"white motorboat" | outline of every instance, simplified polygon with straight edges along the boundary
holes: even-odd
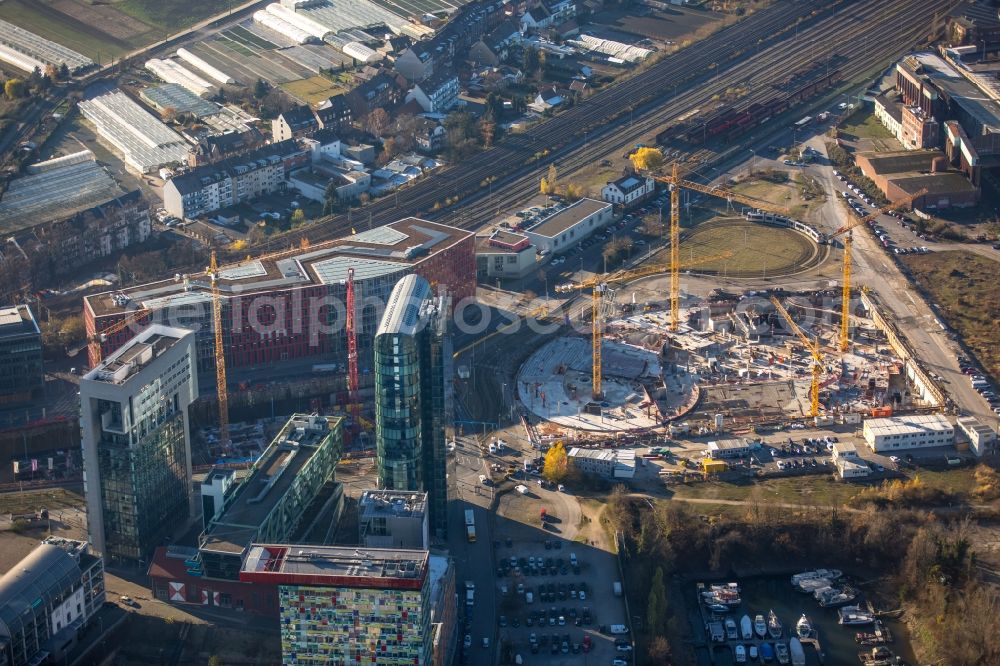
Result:
[[[750,640],[753,636],[753,624],[749,615],[744,615],[740,622],[742,640]]]
[[[775,648],[776,658],[779,664],[786,665],[790,663],[790,655],[788,647],[784,642],[775,642]]]
[[[769,611],[767,623],[769,633],[772,639],[776,639],[780,638],[783,632],[783,628],[781,623],[773,609]]]
[[[806,660],[803,646],[798,638],[792,637],[789,642],[789,651],[792,666],[805,666]]]
[[[813,594],[821,607],[830,608],[844,605],[854,601],[858,594],[851,588],[840,589],[834,588],[830,588],[827,590],[818,590]]]
[[[801,581],[796,585],[796,589],[801,592],[813,594],[817,590],[830,587],[831,580],[826,578],[812,578]]]
[[[763,638],[767,637],[767,624],[762,614],[757,614],[754,619],[754,630],[758,637]]]
[[[738,637],[738,629],[735,620],[728,616],[725,620],[725,628],[726,632],[727,640],[736,640]]]
[[[802,581],[815,578],[825,578],[831,580],[836,580],[842,577],[842,573],[840,570],[832,569],[818,569],[816,570],[804,572],[791,576],[791,584],[796,586]]]
[[[838,610],[839,624],[851,626],[873,624],[875,620],[874,614],[862,608],[858,605],[844,606]]]
[[[755,661],[758,659],[759,653],[757,646],[751,645],[748,650],[749,660]]]
[[[741,644],[737,644],[734,648],[735,662],[738,663],[746,663],[747,659],[747,652],[745,647]]]
[[[804,613],[797,622],[796,625],[796,632],[799,638],[807,638],[812,635],[813,631],[810,620]]]

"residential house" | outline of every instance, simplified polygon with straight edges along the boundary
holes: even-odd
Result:
[[[550,0],[546,2],[543,2],[552,20],[552,25],[558,25],[576,17],[576,5],[575,0]]]
[[[544,5],[539,5],[528,10],[520,17],[520,30],[524,34],[541,31],[553,25],[553,17]]]
[[[555,107],[563,103],[564,99],[560,91],[554,86],[546,86],[537,94],[535,100],[527,107],[540,113]]]
[[[385,70],[380,70],[375,76],[360,84],[346,94],[347,101],[355,120],[360,120],[367,116],[371,111],[377,108],[391,109],[402,101],[406,87],[405,81]]]
[[[336,95],[320,103],[314,112],[320,129],[326,129],[343,130],[351,126],[353,119],[352,109],[346,95]]]
[[[519,42],[521,36],[516,25],[511,20],[505,20],[471,46],[469,52],[469,60],[477,65],[488,65],[497,66],[508,57],[510,46]]]
[[[232,156],[260,147],[264,142],[264,136],[258,129],[251,127],[244,132],[233,131],[220,134],[202,136],[189,154],[188,164],[192,167],[215,163]]]
[[[643,202],[655,194],[656,186],[654,179],[649,176],[643,176],[635,174],[627,174],[617,180],[609,181],[602,189],[602,199],[607,202],[618,205],[626,209],[631,208]]]
[[[310,107],[306,105],[300,105],[278,115],[278,117],[272,120],[272,140],[276,142],[283,141],[308,135],[320,128],[315,115]]]
[[[451,71],[441,70],[424,80],[416,84],[406,97],[407,101],[415,100],[426,113],[445,113],[458,101],[459,85],[457,76]]]
[[[422,152],[427,153],[435,153],[441,150],[445,147],[446,139],[446,131],[443,125],[427,118],[421,117],[416,117],[416,126],[414,135],[417,149]]]
[[[395,60],[393,64],[394,70],[410,81],[421,81],[431,75],[434,69],[435,60],[430,41],[420,41],[413,44],[402,52]]]
[[[478,73],[477,77],[480,85],[485,92],[501,92],[513,85],[519,85],[523,80],[523,74],[519,69],[504,65],[504,66],[488,68]]]

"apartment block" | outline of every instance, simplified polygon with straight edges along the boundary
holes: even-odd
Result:
[[[289,139],[211,164],[196,167],[167,181],[163,188],[164,209],[170,214],[183,219],[194,218],[279,189],[284,182],[289,171],[309,163],[309,155],[295,140]]]
[[[191,512],[191,465],[188,408],[199,395],[195,373],[195,334],[189,330],[152,324],[80,379],[82,450],[90,542],[109,562],[135,564],[148,562],[154,548],[185,523]]]

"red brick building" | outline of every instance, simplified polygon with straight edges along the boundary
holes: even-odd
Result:
[[[346,340],[344,328],[347,271],[354,268],[359,357],[362,367],[371,366],[371,342],[386,301],[397,280],[413,272],[427,279],[437,292],[448,294],[454,306],[476,294],[475,234],[419,218],[407,218],[388,225],[303,249],[298,249],[221,267],[219,277],[226,362],[229,369],[259,367],[299,359],[315,358],[325,363],[346,357]],[[140,322],[159,321],[197,330],[198,372],[207,373],[214,371],[214,335],[212,327],[211,286],[205,272],[84,297],[84,319],[88,338],[98,336],[115,324],[137,312],[147,312]],[[106,336],[101,344],[102,357],[110,354],[135,334],[132,326]],[[92,367],[98,359],[89,358]]]

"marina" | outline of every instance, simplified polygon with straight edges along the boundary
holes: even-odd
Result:
[[[698,664],[717,665],[752,663],[773,663],[797,666],[856,663],[884,666],[913,663],[905,630],[898,621],[876,611],[863,597],[860,590],[847,583],[841,571],[819,569],[798,574],[794,577],[772,577],[695,583],[698,615],[692,605],[691,620],[699,619],[703,637],[697,645]],[[826,585],[813,589],[819,581],[826,581]],[[737,603],[724,604],[724,598]],[[803,584],[811,593],[802,592]]]

